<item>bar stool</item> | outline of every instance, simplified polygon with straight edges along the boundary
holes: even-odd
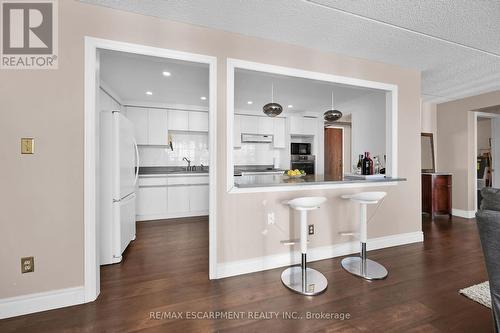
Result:
[[[388,273],[387,269],[380,264],[367,258],[366,250],[367,234],[367,205],[372,204],[377,204],[386,196],[387,192],[363,192],[358,194],[340,196],[342,197],[340,198],[352,200],[351,201],[359,204],[360,208],[360,237],[361,247],[360,256],[344,258],[341,263],[342,267],[351,274],[370,280],[383,279],[387,277]]]
[[[307,211],[318,209],[320,205],[326,201],[326,197],[300,197],[289,201],[285,203],[291,208],[300,212],[300,236],[301,258],[301,265],[289,267],[282,272],[281,279],[284,285],[291,290],[299,294],[311,296],[320,294],[326,290],[328,283],[324,275],[318,271],[307,267],[307,238],[308,234]],[[281,242],[287,245],[294,245],[297,241],[291,240]]]

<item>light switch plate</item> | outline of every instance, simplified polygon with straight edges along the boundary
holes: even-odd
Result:
[[[25,257],[21,258],[21,272],[22,274],[32,272],[34,272],[34,257],[32,256],[30,257]]]
[[[21,153],[24,154],[33,154],[34,152],[34,138],[21,138]]]

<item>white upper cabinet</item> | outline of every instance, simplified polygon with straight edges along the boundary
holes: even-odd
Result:
[[[258,117],[258,134],[271,135],[273,134],[274,130],[274,121],[273,123],[274,118],[269,117],[265,116],[266,117]]]
[[[241,133],[246,134],[259,134],[259,119],[260,117],[253,116],[239,115],[234,116],[240,118]]]
[[[189,130],[192,131],[196,131],[207,132],[208,130],[209,121],[208,112],[197,112],[191,111],[186,113],[188,113],[188,122]]]
[[[167,111],[160,109],[151,109],[135,107],[127,107],[127,117],[134,125],[136,142],[140,145],[166,145],[168,142],[167,117]]]
[[[235,115],[235,118],[239,118],[240,123],[241,133],[246,134],[255,134],[268,135],[272,135],[274,130],[274,125],[273,120],[275,119],[265,116],[255,116],[239,115]]]
[[[189,111],[169,110],[168,113],[168,130],[187,131],[192,131],[207,132],[209,123],[208,112]]]
[[[190,112],[185,111],[169,110],[168,113],[168,130],[188,131],[189,129],[189,117],[188,113]]]
[[[294,117],[290,117],[290,134],[293,135],[316,135],[317,133],[317,120],[318,119],[314,118]]]
[[[285,126],[286,122],[284,118],[274,118],[273,120],[272,118],[273,124],[273,136],[274,134],[273,142],[274,148],[285,148],[285,135],[286,131]]]
[[[208,112],[190,111],[170,110],[155,108],[127,107],[127,116],[134,125],[137,143],[141,145],[168,145],[168,130],[185,131],[189,131],[208,132],[209,122]]]
[[[144,145],[148,144],[148,122],[149,114],[148,109],[144,108],[132,107],[127,107],[127,117],[134,125],[135,133],[135,137],[137,144]]]
[[[274,145],[275,148],[285,148],[285,138],[286,132],[285,125],[286,123],[285,118],[272,118],[265,116],[256,116],[238,115],[234,115],[233,132],[233,146],[237,148],[241,147],[241,134],[273,135]]]
[[[167,111],[160,109],[149,109],[148,132],[148,144],[153,145],[168,145],[167,115]]]

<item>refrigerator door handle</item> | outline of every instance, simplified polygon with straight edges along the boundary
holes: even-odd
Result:
[[[136,171],[134,183],[134,187],[137,184],[139,172],[139,167],[140,163],[139,156],[138,145],[135,139],[134,140],[134,144],[136,156]]]

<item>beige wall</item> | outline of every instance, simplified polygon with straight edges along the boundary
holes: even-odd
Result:
[[[435,167],[437,168],[438,161],[437,156],[438,158],[437,145],[437,106],[436,104],[424,102],[422,100],[421,107],[421,132],[426,133],[433,133],[434,148],[435,162]]]
[[[475,154],[476,130],[474,124],[474,115],[471,111],[500,104],[500,91],[483,94],[437,105],[437,130],[439,159],[438,170],[440,171],[453,173],[453,208],[462,210],[471,211],[475,210],[475,197],[474,193],[476,177],[476,159]]]
[[[478,155],[481,154],[486,150],[490,149],[490,142],[492,131],[492,122],[490,118],[482,118],[478,117],[477,124],[477,147]]]
[[[226,157],[225,74],[226,57],[230,57],[395,84],[399,87],[399,116],[398,120],[399,160],[399,174],[409,180],[397,186],[382,188],[390,193],[368,228],[370,237],[376,237],[421,230],[420,213],[420,100],[420,74],[415,71],[379,63],[325,53],[294,46],[98,7],[82,4],[76,1],[59,1],[59,69],[50,71],[1,71],[0,153],[3,159],[1,176],[0,202],[2,206],[2,220],[0,227],[3,242],[0,254],[0,298],[17,295],[83,285],[83,207],[84,77],[84,35],[212,55],[218,57],[218,228],[218,261],[223,262],[279,253],[288,251],[279,244],[279,240],[286,238],[289,222],[288,210],[281,206],[282,199],[305,195],[325,195],[331,200],[324,208],[311,214],[311,221],[316,224],[316,234],[311,240],[311,246],[320,246],[347,241],[338,236],[338,231],[355,228],[353,207],[338,199],[339,194],[353,190],[284,192],[259,194],[226,194]],[[22,157],[19,152],[19,140],[23,135],[36,137],[36,155]],[[35,273],[20,276],[19,257],[35,255]],[[277,224],[284,232],[274,226],[265,237],[262,233],[265,226],[263,207],[276,212]]]

